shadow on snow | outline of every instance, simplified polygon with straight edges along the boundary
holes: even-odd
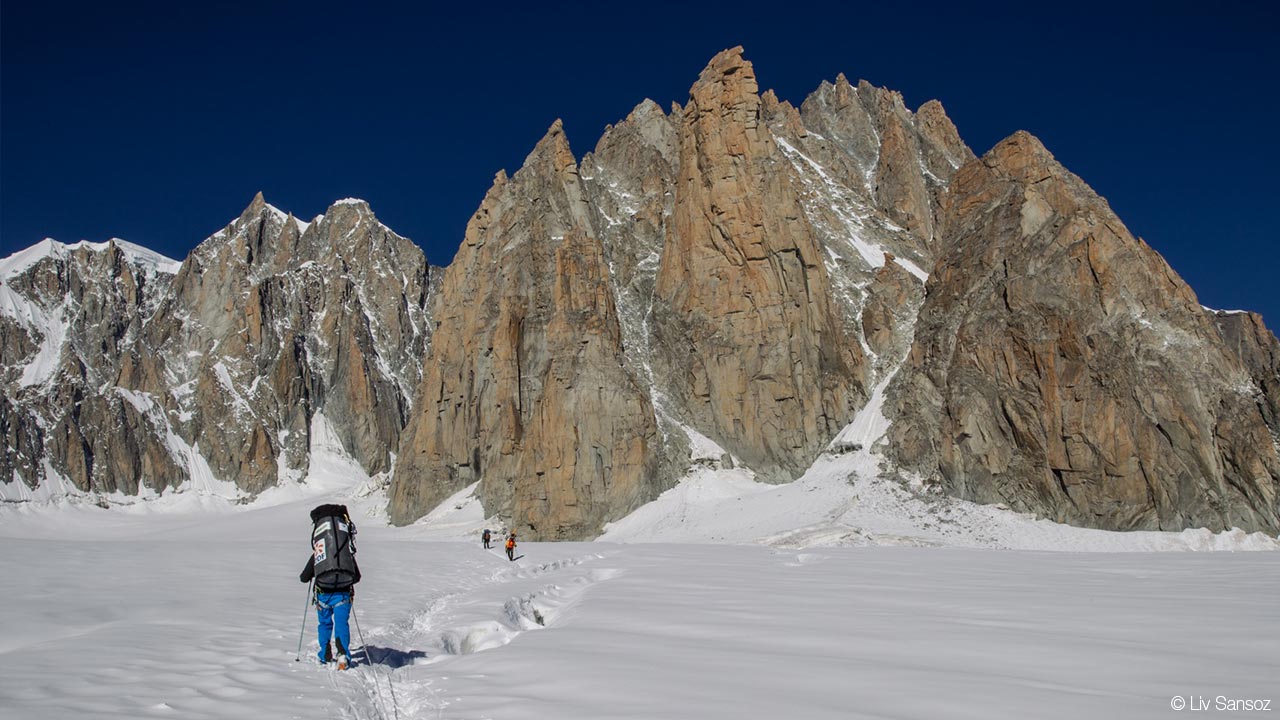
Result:
[[[419,660],[428,658],[427,652],[415,650],[406,651],[390,648],[385,648],[374,646],[366,646],[362,649],[352,654],[353,665],[362,665],[370,663],[395,668],[416,664]],[[366,660],[366,650],[368,654]]]

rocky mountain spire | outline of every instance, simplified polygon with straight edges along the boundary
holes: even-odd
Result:
[[[477,480],[484,508],[530,536],[557,540],[598,534],[604,522],[656,495],[656,425],[647,392],[624,367],[622,340],[605,252],[596,236],[578,168],[558,120],[510,180],[500,175],[468,226],[462,247],[445,273],[435,312],[437,324],[420,391],[421,406],[407,429],[393,483],[391,510],[394,523],[415,519],[458,490]]]
[[[754,71],[739,47],[719,53],[701,74],[678,121],[679,162],[671,230],[667,235],[657,279],[653,315],[654,343],[664,348],[654,369],[668,380],[671,395],[695,426],[767,477],[783,481],[799,474],[865,397],[864,357],[857,343],[848,341],[831,300],[831,287],[814,230],[808,225],[795,188],[785,181],[788,163],[762,119]]]
[[[898,415],[891,431],[890,453],[901,465],[935,479],[950,493],[982,502],[1000,502],[1065,522],[1109,529],[1179,529],[1189,526],[1277,529],[1276,499],[1280,462],[1253,373],[1265,374],[1268,362],[1251,341],[1229,349],[1212,316],[1199,306],[1193,292],[1149,246],[1133,237],[1105,203],[1078,178],[1064,169],[1034,136],[1020,131],[960,169],[942,202],[943,253],[930,279],[909,361],[894,387]]]

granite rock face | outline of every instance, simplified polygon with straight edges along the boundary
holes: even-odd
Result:
[[[430,324],[426,306],[430,286],[428,266],[419,248],[380,224],[364,201],[340,201],[306,226],[265,203],[260,194],[238,219],[195,249],[179,270],[155,320],[149,324],[121,379],[157,397],[174,398],[167,408],[178,420],[175,431],[200,450],[215,476],[253,493],[274,485],[279,477],[302,477],[308,468],[313,423],[319,414],[347,452],[371,474],[389,470],[421,371],[420,360],[429,337]]]
[[[647,391],[625,367],[621,332],[605,249],[595,232],[579,170],[558,120],[513,178],[500,175],[470,223],[458,255],[446,271],[435,308],[436,326],[431,354],[419,392],[420,406],[407,430],[393,484],[391,512],[393,522],[409,522],[464,487],[479,481],[477,492],[488,513],[501,515],[511,528],[535,539],[573,539],[597,535],[605,521],[624,514],[655,495],[657,430]]]
[[[950,493],[981,502],[1000,503],[1072,524],[1110,529],[1248,528],[1276,531],[1280,464],[1266,408],[1273,407],[1253,376],[1274,371],[1274,342],[1241,321],[1231,345],[1189,288],[1148,245],[1132,237],[1103,200],[1061,166],[1034,137],[1019,132],[958,172],[942,201],[943,253],[930,276],[909,361],[894,386],[898,415],[890,434],[889,450],[900,466],[933,478]]]
[[[30,489],[68,485],[83,492],[133,494],[195,482],[224,481],[250,494],[306,474],[316,422],[371,474],[389,470],[412,400],[431,328],[427,306],[431,275],[419,248],[380,225],[364,202],[342,201],[308,225],[268,206],[259,194],[238,219],[197,247],[181,265],[125,243],[62,245],[51,241],[25,252],[36,261],[6,268],[3,291],[14,311],[0,317],[1,373],[17,402],[5,402],[5,479],[17,478]],[[7,482],[6,498],[29,496]]]
[[[652,369],[652,351],[648,318],[653,301],[657,272],[673,213],[678,140],[673,122],[654,102],[644,101],[623,121],[606,129],[593,152],[585,154],[580,164],[580,177],[590,213],[590,221],[603,246],[615,295],[625,352],[623,358],[629,369],[647,386],[657,385]]]
[[[897,367],[904,351],[900,342],[878,347],[867,334],[888,332],[886,308],[872,296],[887,290],[886,283],[896,286],[895,301],[906,303],[892,308],[893,334],[909,339],[923,292],[923,283],[938,251],[933,240],[903,227],[892,219],[890,209],[879,204],[876,194],[885,192],[892,180],[877,175],[878,158],[893,150],[879,144],[884,135],[864,112],[861,117],[869,138],[861,139],[847,130],[834,129],[849,113],[849,103],[860,103],[863,96],[899,108],[904,128],[919,127],[925,109],[914,115],[901,106],[901,96],[860,83],[856,89],[840,76],[835,85],[826,82],[797,109],[767,92],[762,97],[762,113],[778,146],[789,162],[789,182],[796,190],[804,216],[822,250],[823,264],[831,285],[832,298],[847,337],[858,342],[865,357],[866,378],[876,384]],[[949,164],[937,168],[937,173],[925,174],[927,154],[921,154],[905,167],[916,173],[901,173],[900,181],[912,186],[952,175]],[[915,149],[932,147],[923,138],[912,145]],[[973,156],[962,143],[956,157]],[[869,306],[881,316],[874,320],[865,315]],[[941,106],[933,102],[925,105],[939,114]],[[828,136],[811,130],[810,125],[823,127]]]
[[[942,492],[1095,528],[1280,530],[1280,344],[1255,314],[1207,310],[1158,254],[1128,232],[1106,203],[1026,133],[1017,133],[978,159],[935,100],[910,111],[899,93],[837,76],[795,106],[758,87],[753,67],[736,47],[715,56],[693,84],[687,103],[665,110],[647,99],[603,133],[592,152],[575,159],[558,120],[513,176],[499,172],[447,270],[430,268],[416,246],[384,227],[363,201],[341,200],[308,224],[255,199],[238,219],[197,247],[181,265],[125,243],[38,246],[0,261],[1,500],[37,499],[62,492],[133,493],[228,483],[248,495],[304,477],[319,446],[341,450],[367,473],[389,479],[389,514],[395,523],[411,523],[472,486],[487,516],[533,539],[588,539],[669,487],[695,464],[742,468],[772,483],[795,479],[823,453],[845,451],[839,434],[874,395],[891,426],[883,448],[884,472],[920,476]]]
[[[1267,425],[1275,435],[1280,436],[1280,342],[1266,327],[1261,316],[1255,313],[1236,311],[1211,311],[1216,325],[1226,346],[1238,357],[1256,386],[1258,392],[1256,399]]]
[[[75,489],[135,494],[144,489],[159,490],[176,483],[181,475],[129,392],[114,386],[124,352],[141,334],[144,317],[155,311],[160,296],[168,289],[172,269],[165,259],[123,241],[66,245],[48,239],[2,262],[0,292],[0,381],[5,385],[5,400],[0,406],[0,426],[6,438],[0,462],[0,479],[11,489],[5,496],[21,498]],[[46,483],[49,468],[60,477]]]
[[[700,435],[723,447],[725,463],[742,463],[762,478],[784,482],[802,473],[865,401],[870,383],[893,371],[907,346],[934,250],[931,244],[895,222],[864,183],[854,145],[829,141],[807,130],[798,110],[757,89],[752,68],[737,47],[715,57],[694,85],[688,103],[667,113],[648,100],[604,133],[594,150],[577,163],[556,125],[511,180],[501,173],[477,215],[438,295],[437,326],[420,396],[437,402],[439,411],[413,418],[399,455],[390,507],[394,522],[411,522],[475,481],[486,513],[539,538],[588,537],[668,486],[689,465],[691,436]],[[641,461],[600,458],[617,487],[595,491],[579,456],[588,417],[542,406],[559,398],[539,396],[547,353],[568,353],[569,348],[542,349],[557,335],[556,314],[571,311],[594,321],[578,323],[586,355],[576,371],[605,379],[612,391],[590,417],[608,418],[600,447],[644,441]],[[903,109],[900,96],[868,88],[864,93],[884,100],[912,137],[912,181],[924,186],[929,163],[972,157],[965,146],[945,147],[945,122]],[[538,290],[562,272],[585,272],[611,302],[597,302],[592,294],[565,297],[587,305],[570,309],[542,300]],[[565,418],[565,426],[532,442],[529,413]],[[572,479],[549,482],[545,446],[562,447],[559,473]],[[514,331],[499,331],[519,317],[520,354],[509,349]],[[568,268],[556,259],[571,246],[582,261]],[[908,175],[882,172],[885,187]],[[864,323],[863,304],[876,307]]]
[[[866,290],[866,299],[861,312],[862,331],[866,343],[877,358],[902,358],[906,353],[913,339],[910,333],[914,326],[916,314],[924,299],[924,285],[894,261],[893,255],[887,255],[885,264],[878,270]]]
[[[669,394],[693,424],[766,478],[783,482],[799,475],[866,397],[865,358],[858,343],[848,339],[835,304],[819,238],[804,214],[788,161],[763,119],[753,68],[742,58],[740,48],[720,53],[702,73],[678,119],[679,163],[671,228],[667,234],[657,276],[653,314],[655,371],[667,378]]]
[[[801,105],[800,114],[805,126],[831,149],[815,149],[812,154],[834,169],[848,186],[861,186],[876,207],[922,242],[924,251],[937,245],[938,198],[958,168],[974,157],[936,99],[924,104],[914,114],[906,108],[901,94],[860,81],[855,88],[840,74],[834,83],[824,83]]]

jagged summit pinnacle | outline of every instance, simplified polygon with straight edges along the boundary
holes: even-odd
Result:
[[[752,64],[743,58],[741,45],[719,53],[713,58],[690,89],[688,103],[684,112],[695,112],[713,125],[718,124],[718,117],[730,117],[734,123],[741,123],[753,129],[760,104],[759,90]]]
[[[988,167],[1004,172],[1012,178],[1028,182],[1036,182],[1060,171],[1062,167],[1051,153],[1037,137],[1024,130],[1018,130],[998,143],[982,157],[983,161]]]
[[[1028,131],[1019,129],[996,144],[988,154],[1001,151],[1005,148],[1014,148],[1051,159],[1054,158],[1040,139]]]
[[[258,191],[254,196],[250,203],[240,215],[238,219],[241,223],[251,221],[259,217],[269,207],[264,198],[263,192]]]
[[[712,81],[726,77],[744,70],[753,77],[753,65],[743,57],[744,48],[740,45],[718,52],[709,62],[699,76],[699,82],[706,81]]]
[[[664,116],[665,114],[660,105],[650,98],[645,98],[629,113],[626,119],[628,121],[632,121],[653,116]]]
[[[548,128],[544,135],[535,146],[536,147],[548,142],[553,141],[557,138],[564,136],[563,120],[557,117]]]
[[[560,118],[556,118],[543,137],[535,146],[525,161],[525,166],[533,166],[543,162],[550,162],[555,171],[559,172],[576,166],[576,160],[572,152]]]

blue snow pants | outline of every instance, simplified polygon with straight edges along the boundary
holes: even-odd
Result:
[[[352,593],[335,593],[317,592],[315,598],[318,622],[318,639],[320,647],[318,655],[321,662],[326,662],[326,651],[332,634],[340,644],[337,653],[350,655],[350,641],[349,618],[352,605]],[[337,655],[332,656],[336,659]]]

